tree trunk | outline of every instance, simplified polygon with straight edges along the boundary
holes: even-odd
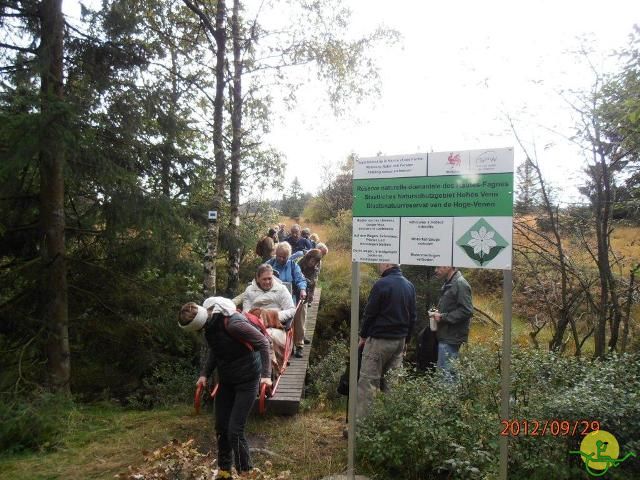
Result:
[[[611,294],[609,255],[609,202],[609,187],[610,177],[605,156],[600,150],[600,137],[598,125],[594,123],[594,138],[595,142],[593,147],[594,165],[592,170],[595,189],[595,199],[594,206],[596,239],[597,243],[597,263],[599,275],[600,291],[600,305],[594,333],[595,349],[595,356],[602,359],[606,352],[606,323],[609,316]]]
[[[41,65],[41,132],[39,156],[40,160],[41,236],[41,255],[43,267],[42,292],[43,317],[46,324],[47,339],[46,344],[48,377],[49,385],[52,391],[70,394],[70,357],[68,327],[67,273],[65,243],[64,182],[64,164],[65,160],[63,127],[64,123],[63,94],[63,28],[64,24],[61,7],[62,0],[43,0],[40,6],[41,34],[41,45],[39,51]]]
[[[239,202],[241,179],[242,109],[243,104],[242,97],[242,86],[241,82],[243,67],[241,56],[240,22],[239,15],[240,0],[234,0],[233,8],[232,31],[234,67],[233,78],[231,123],[232,124],[231,161],[230,202],[230,210],[229,233],[232,240],[229,250],[229,265],[227,291],[229,295],[234,295],[239,282],[240,254],[240,248],[238,236],[240,218],[239,213]]]
[[[625,309],[625,315],[624,320],[622,340],[621,347],[621,352],[623,353],[626,351],[628,339],[629,332],[629,328],[631,309],[633,302],[633,294],[634,290],[635,274],[638,269],[640,265],[630,271],[629,286],[627,292],[627,301]]]
[[[224,81],[226,46],[226,38],[225,19],[226,11],[225,0],[217,0],[215,27],[211,24],[209,17],[195,4],[189,0],[183,0],[186,6],[194,12],[200,19],[203,25],[214,37],[216,44],[216,64],[215,68],[216,82],[216,92],[214,100],[213,136],[215,170],[214,189],[214,194],[212,202],[212,209],[218,213],[218,222],[209,221],[207,232],[207,248],[204,259],[203,295],[207,297],[216,294],[217,272],[216,262],[218,253],[219,233],[219,222],[221,218],[221,209],[223,205],[225,196],[225,161],[223,145],[223,118],[225,81]]]

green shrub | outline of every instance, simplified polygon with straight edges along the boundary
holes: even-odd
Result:
[[[496,478],[499,461],[499,438],[503,426],[499,417],[499,353],[486,348],[471,346],[462,351],[456,384],[448,384],[439,372],[425,376],[405,374],[395,389],[378,397],[369,415],[359,426],[357,454],[363,466],[383,478],[430,479],[446,474],[450,478]],[[557,354],[518,348],[513,353],[512,372],[511,418],[534,420],[598,420],[603,429],[615,435],[620,445],[620,453],[640,452],[640,356],[614,356],[603,362],[563,357]],[[554,479],[584,478],[586,474],[583,461],[568,451],[578,450],[582,437],[579,430],[575,435],[510,436],[510,477],[536,479],[548,478],[551,471]],[[608,471],[608,478],[640,478],[640,463],[637,456]]]
[[[67,397],[55,395],[38,390],[27,400],[23,401],[14,399],[10,402],[0,401],[0,451],[11,453],[19,452],[25,450],[45,450],[57,446],[60,442],[68,424],[67,419],[70,413],[74,408],[73,402]]]
[[[328,243],[334,250],[337,249],[351,250],[353,223],[352,214],[351,210],[341,210],[336,213],[331,222],[332,226],[328,236]]]
[[[344,371],[348,360],[348,341],[335,340],[329,343],[326,355],[316,360],[315,356],[309,367],[308,374],[309,381],[308,392],[320,400],[325,400],[334,401],[343,397],[336,391],[340,377]]]
[[[565,357],[558,354],[526,350],[514,352],[513,362],[514,378],[514,399],[513,418],[548,419],[568,420],[570,427],[583,420],[599,422],[600,428],[614,434],[620,445],[620,451],[640,453],[640,368],[640,355],[613,356],[604,361],[595,361]],[[553,466],[555,479],[573,479],[584,471],[584,465],[578,456],[566,454],[571,450],[578,450],[582,436],[548,436],[520,436],[514,443],[512,460],[516,474],[524,478],[543,478],[542,470],[545,465]],[[607,478],[631,478],[630,473],[636,478],[640,473],[640,463],[637,457],[609,470]]]

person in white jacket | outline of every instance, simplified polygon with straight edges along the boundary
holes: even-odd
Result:
[[[242,295],[242,310],[248,312],[257,309],[264,310],[277,310],[278,319],[281,325],[273,326],[266,325],[272,340],[273,351],[278,368],[281,369],[283,365],[284,351],[286,340],[286,329],[290,328],[296,311],[291,295],[285,285],[273,275],[273,268],[267,264],[262,264],[257,269],[255,278]]]

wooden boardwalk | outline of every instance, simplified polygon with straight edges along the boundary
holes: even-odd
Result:
[[[305,345],[303,358],[296,358],[292,355],[288,366],[280,381],[275,396],[267,400],[266,408],[267,414],[293,415],[297,413],[304,389],[304,385],[309,359],[310,351],[312,347],[319,302],[321,294],[321,289],[317,286],[314,293],[314,300],[308,308],[305,326],[305,337],[311,341],[310,345]]]

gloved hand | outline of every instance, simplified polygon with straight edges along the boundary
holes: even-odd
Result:
[[[272,387],[273,384],[271,378],[264,377],[260,379],[260,384],[265,384],[269,387]]]

